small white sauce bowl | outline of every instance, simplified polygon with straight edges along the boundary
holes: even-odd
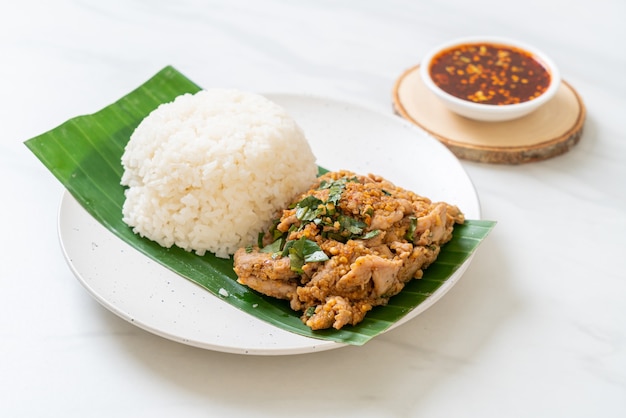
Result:
[[[476,120],[493,122],[511,120],[527,115],[540,107],[554,97],[560,85],[561,81],[559,70],[551,59],[542,52],[531,46],[521,42],[501,37],[464,37],[439,45],[428,52],[424,57],[420,65],[420,75],[427,88],[432,92],[452,111],[462,116]],[[431,62],[442,52],[462,45],[483,43],[515,48],[525,51],[541,64],[550,73],[550,84],[545,92],[532,100],[514,104],[508,104],[500,105],[479,103],[459,98],[443,90],[435,84],[430,75]]]

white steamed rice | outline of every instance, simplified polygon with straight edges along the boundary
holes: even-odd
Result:
[[[135,232],[168,248],[174,245],[201,255],[208,251],[225,258],[240,247],[256,242],[258,233],[267,227],[278,211],[299,193],[303,192],[314,182],[317,171],[314,156],[302,130],[283,108],[260,95],[225,89],[211,89],[177,97],[173,102],[161,105],[142,121],[133,133],[122,157],[124,172],[120,183],[127,186],[122,218]]]

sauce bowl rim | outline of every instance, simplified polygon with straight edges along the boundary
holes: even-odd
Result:
[[[445,101],[453,103],[457,106],[463,107],[476,112],[482,112],[494,114],[501,114],[516,111],[528,110],[538,107],[552,98],[561,84],[560,71],[551,58],[540,50],[529,44],[506,37],[494,36],[471,36],[458,38],[442,43],[432,48],[424,55],[420,65],[420,75],[423,81],[429,89]],[[461,45],[483,43],[515,48],[527,52],[547,70],[550,76],[550,82],[547,89],[540,95],[534,99],[519,103],[501,105],[480,103],[457,97],[447,92],[435,84],[430,75],[430,68],[433,58],[442,52]]]

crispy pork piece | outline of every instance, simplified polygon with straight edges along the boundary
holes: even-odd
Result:
[[[291,308],[302,313],[303,323],[315,330],[333,327],[337,329],[359,323],[373,307],[386,304],[390,297],[400,292],[408,281],[421,278],[425,269],[436,260],[442,245],[451,239],[455,223],[464,223],[464,216],[458,208],[445,202],[433,203],[428,199],[401,188],[378,176],[373,175],[363,176],[347,171],[325,173],[307,192],[285,209],[264,236],[262,248],[256,247],[241,248],[235,254],[235,269],[239,282],[269,296],[289,300]]]
[[[238,276],[238,281],[259,292],[272,297],[289,300],[291,308],[295,310],[300,310],[300,304],[297,297],[298,273],[294,272],[290,267],[290,261],[288,257],[284,257],[273,259],[272,254],[257,251],[251,252],[245,250],[239,249],[234,256],[235,271]]]

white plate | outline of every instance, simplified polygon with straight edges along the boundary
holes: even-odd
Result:
[[[70,268],[90,294],[109,310],[135,325],[160,336],[189,345],[223,352],[265,355],[297,354],[340,348],[343,344],[304,337],[281,330],[238,310],[187,279],[181,277],[143,255],[115,236],[96,221],[66,191],[60,204],[58,226],[61,245]],[[311,96],[283,94],[267,94],[268,98],[285,107],[305,131],[320,165],[328,169],[347,169],[360,173],[373,173],[381,175],[401,186],[437,201],[442,200],[459,206],[468,219],[480,219],[480,209],[477,195],[470,179],[455,156],[436,140],[398,117],[380,113],[349,103]],[[413,318],[433,304],[455,284],[469,265],[470,259],[447,282],[425,301],[394,326],[399,325]]]

